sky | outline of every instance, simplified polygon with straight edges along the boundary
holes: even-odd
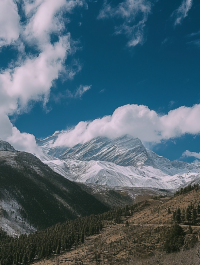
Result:
[[[51,135],[56,131],[63,131],[53,146],[72,146],[78,143],[83,143],[97,136],[104,136],[113,138],[128,134],[140,138],[146,147],[172,160],[178,159],[191,162],[200,158],[200,22],[199,16],[200,10],[200,2],[196,0],[179,0],[175,1],[161,0],[110,0],[0,0],[0,139],[10,142],[16,149],[31,152],[35,154],[40,152],[36,144],[36,138],[44,138]]]

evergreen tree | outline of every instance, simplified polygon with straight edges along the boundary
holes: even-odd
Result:
[[[179,251],[181,247],[182,245],[183,247],[184,241],[185,233],[181,226],[178,225],[178,224],[174,224],[176,225],[172,226],[166,237],[166,241],[164,245],[164,249],[167,253]]]
[[[178,223],[182,222],[181,221],[181,211],[179,207],[176,212],[176,216],[175,221]]]

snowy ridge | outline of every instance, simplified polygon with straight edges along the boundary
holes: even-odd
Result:
[[[54,171],[71,180],[77,182],[81,182],[87,184],[102,185],[110,187],[135,187],[169,189],[176,189],[189,183],[194,182],[200,182],[200,163],[188,163],[181,161],[171,161],[168,159],[158,155],[152,151],[145,148],[141,141],[128,135],[114,139],[109,139],[105,137],[97,137],[83,144],[78,144],[71,148],[65,147],[51,147],[55,140],[56,140],[60,132],[56,132],[54,135],[38,142],[43,150],[48,159],[42,159],[44,163],[48,164]]]
[[[150,166],[145,166],[138,168],[131,166],[126,167],[117,165],[113,163],[104,161],[87,161],[69,160],[63,161],[57,160],[44,162],[49,165],[54,171],[73,181],[80,182],[88,184],[94,184],[103,185],[111,187],[135,187],[167,189],[175,189],[186,184],[194,181],[198,178],[200,178],[200,171],[197,170],[193,172],[182,172],[182,174],[168,175],[161,171]]]
[[[148,158],[148,154],[146,149],[138,138],[134,138],[128,135],[114,139],[109,139],[105,137],[98,137],[91,140],[83,144],[78,144],[71,148],[65,147],[51,147],[59,135],[57,131],[55,134],[43,140],[38,140],[37,142],[44,152],[44,153],[49,155],[63,160],[67,159],[71,159],[83,161],[89,161],[91,160],[112,162],[124,166],[132,166],[130,165],[138,166],[144,163]]]

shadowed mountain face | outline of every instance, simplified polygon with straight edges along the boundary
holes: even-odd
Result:
[[[33,155],[25,152],[7,151],[0,151],[0,225],[10,234],[14,233],[19,234],[22,232],[30,232],[39,229],[45,228],[59,222],[63,222],[67,219],[72,219],[81,216],[100,213],[109,209],[91,195],[81,189],[77,184],[70,181],[55,172]]]

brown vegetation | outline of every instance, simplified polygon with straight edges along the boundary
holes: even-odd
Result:
[[[181,264],[194,265],[200,263],[200,247],[198,241],[200,233],[200,226],[192,226],[190,229],[188,225],[181,225],[183,228],[186,234],[184,241],[184,245],[179,252],[167,254],[163,249],[166,239],[166,235],[172,225],[172,218],[173,212],[178,208],[182,209],[187,208],[189,204],[198,205],[200,202],[200,190],[194,190],[189,193],[174,197],[168,197],[164,198],[156,197],[150,199],[146,201],[140,206],[140,210],[136,211],[133,215],[124,217],[121,224],[117,224],[112,221],[104,223],[104,229],[100,232],[102,233],[86,238],[85,243],[80,245],[75,249],[57,256],[52,257],[51,259],[33,263],[36,265],[53,265],[61,264],[65,265],[80,264],[88,264],[92,265],[99,264],[153,264],[151,265],[160,264],[166,265],[171,264]]]

